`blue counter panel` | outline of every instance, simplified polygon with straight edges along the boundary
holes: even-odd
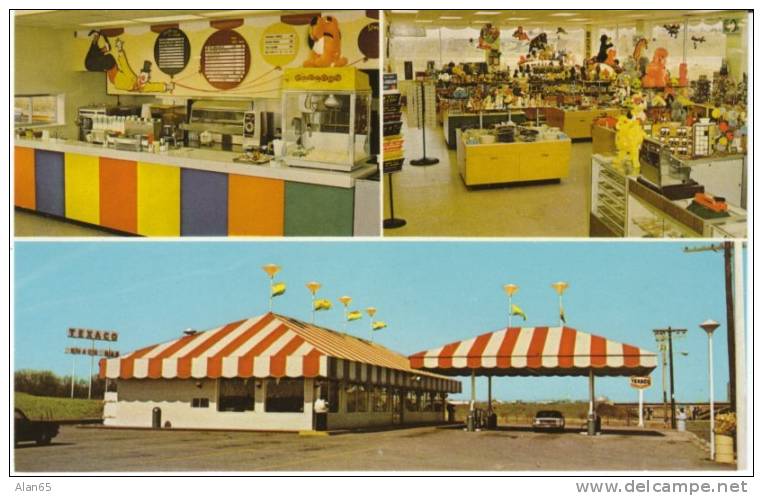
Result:
[[[35,150],[35,182],[36,210],[45,213],[64,217],[65,213],[64,164],[64,153],[41,150]]]
[[[228,175],[223,173],[211,172],[188,169],[182,169],[181,178],[181,236],[226,236],[228,232]]]

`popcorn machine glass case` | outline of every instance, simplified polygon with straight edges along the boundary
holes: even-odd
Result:
[[[284,160],[290,166],[294,166],[342,171],[351,171],[365,163],[369,159],[370,141],[371,91],[366,74],[354,68],[301,68],[286,70],[284,77],[284,88],[282,97],[283,135],[285,142]]]

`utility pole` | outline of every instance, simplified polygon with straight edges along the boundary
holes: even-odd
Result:
[[[654,329],[653,332],[658,343],[663,343],[667,341],[668,360],[669,364],[670,384],[671,421],[671,428],[676,430],[676,411],[675,396],[674,377],[673,354],[673,337],[674,333],[678,337],[685,335],[687,331],[686,329],[675,329],[669,326],[667,329]]]
[[[732,267],[733,263],[733,242],[729,241],[724,241],[723,243],[713,244],[700,247],[684,247],[684,253],[690,253],[705,252],[709,251],[716,252],[723,251],[724,257],[725,292],[726,308],[726,330],[729,373],[729,389],[728,393],[729,397],[730,407],[733,411],[736,411],[736,359],[735,324],[734,299]]]

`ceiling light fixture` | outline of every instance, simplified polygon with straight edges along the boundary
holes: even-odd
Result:
[[[530,18],[522,17],[509,17],[511,18],[507,18],[506,21],[524,21],[529,19]]]
[[[419,12],[418,10],[391,10],[391,13],[396,14],[415,14]]]
[[[223,11],[208,13],[201,13],[200,15],[208,18],[225,17],[250,16],[257,14],[261,14],[277,12],[273,10],[227,10]]]
[[[163,16],[142,18],[134,19],[137,21],[147,23],[176,22],[179,21],[186,21],[204,19],[204,17],[196,15],[179,15]]]
[[[137,24],[133,21],[129,20],[116,20],[112,21],[94,22],[84,23],[80,24],[81,26],[90,27],[118,26]]]
[[[445,20],[459,20],[463,18],[460,16],[440,16],[440,19]]]
[[[474,14],[475,15],[483,15],[487,16],[496,15],[500,14],[502,12],[492,11],[479,11]]]
[[[553,17],[573,17],[579,14],[564,12],[556,12],[558,13],[549,14]]]

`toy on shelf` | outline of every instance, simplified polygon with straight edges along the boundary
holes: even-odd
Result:
[[[655,51],[651,62],[647,65],[646,72],[642,79],[642,86],[645,88],[663,88],[669,85],[669,75],[666,66],[668,51],[662,47],[658,47]]]
[[[606,63],[608,56],[608,50],[614,47],[614,46],[609,37],[604,33],[600,38],[600,45],[599,50],[596,56],[592,60],[592,62],[601,63]]]

